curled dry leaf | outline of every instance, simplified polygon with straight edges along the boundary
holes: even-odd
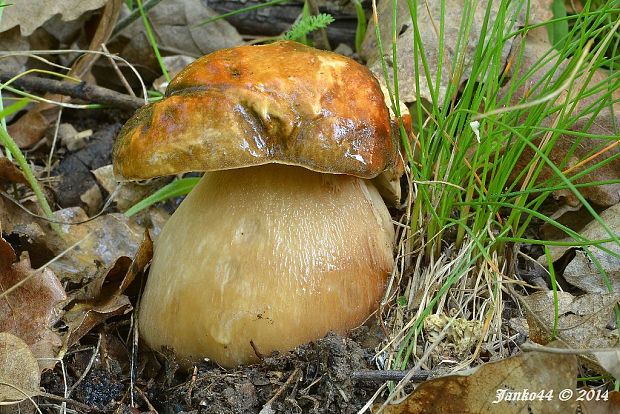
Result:
[[[39,366],[36,359],[28,346],[24,341],[8,332],[0,332],[0,407],[3,403],[18,402],[35,395],[39,392],[39,383],[40,379],[39,370]]]
[[[612,348],[618,345],[618,333],[611,323],[614,319],[613,309],[620,298],[620,294],[588,294],[577,297],[565,292],[558,292],[558,311],[559,315],[557,329],[556,339],[570,348],[577,349],[590,348],[588,349]],[[554,323],[554,303],[553,292],[539,292],[528,296],[520,297],[526,315],[529,331],[529,336],[532,341],[543,345],[550,341]],[[593,355],[583,354],[582,361],[592,368],[600,372],[605,371]]]
[[[126,293],[138,274],[142,273],[152,258],[153,245],[147,230],[133,260],[125,256],[119,257],[109,269],[77,292],[73,294],[63,319],[69,328],[69,332],[66,339],[66,346],[68,347],[74,344],[94,327],[112,317],[125,314],[132,310],[132,305]]]
[[[506,401],[510,396],[501,392],[517,392],[527,390],[536,393],[541,390],[553,390],[574,389],[577,372],[576,358],[571,355],[562,355],[538,352],[529,352],[517,356],[479,366],[469,375],[455,375],[438,378],[422,383],[403,403],[388,407],[382,412],[388,414],[408,414],[457,413],[466,414],[499,413],[505,414],[520,413],[574,413],[577,405],[574,400],[560,401],[556,395],[549,402],[544,398],[533,401]]]
[[[563,277],[567,282],[587,293],[609,293],[608,288],[598,268],[582,248],[566,246],[550,246],[549,249],[553,263],[566,262],[574,252],[574,257],[563,270]],[[600,265],[607,275],[613,292],[620,293],[620,258],[612,255],[596,246],[587,247],[594,258]],[[620,203],[600,213],[600,217],[615,234],[620,236]],[[609,238],[609,234],[598,221],[593,220],[580,231],[580,235],[590,240],[600,240]],[[600,245],[620,256],[620,245],[614,242],[610,242]],[[569,243],[574,241],[571,237],[561,240]],[[546,257],[541,259],[546,266]]]
[[[80,243],[49,266],[61,280],[69,279],[77,283],[91,280],[97,273],[111,265],[121,256],[133,257],[141,243],[143,230],[122,214],[112,213],[103,215],[81,224],[73,225],[62,225],[62,237],[52,233],[46,235],[45,244],[54,254],[58,254],[77,243]],[[86,221],[88,217],[82,209],[77,207],[60,210],[54,213],[57,220],[67,223]]]
[[[62,286],[52,271],[46,268],[42,271],[32,270],[28,257],[23,257],[19,262],[15,263],[16,258],[15,253],[11,247],[4,239],[0,238],[0,332],[9,332],[19,337],[28,344],[37,358],[55,358],[62,343],[60,336],[52,327],[61,318],[57,305],[66,299],[66,294]],[[40,360],[41,369],[53,368],[56,362],[48,360]],[[13,288],[20,283],[19,287]]]

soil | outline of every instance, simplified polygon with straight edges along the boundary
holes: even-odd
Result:
[[[368,342],[371,335],[367,327],[358,328],[354,339],[330,333],[325,338],[299,347],[288,353],[266,357],[262,363],[233,370],[225,370],[210,362],[203,362],[189,370],[181,368],[171,355],[156,355],[149,351],[139,352],[133,370],[135,378],[131,387],[130,351],[114,332],[121,332],[125,323],[108,324],[100,333],[101,341],[98,356],[93,359],[92,347],[81,348],[66,358],[68,389],[72,388],[78,379],[82,378],[70,398],[91,407],[93,411],[138,413],[155,410],[159,413],[340,413],[355,413],[364,406],[378,388],[376,383],[352,380],[352,372],[373,369],[373,349],[361,347],[360,342]],[[41,384],[49,393],[64,395],[63,370],[58,366],[54,371],[45,373]],[[134,389],[132,409],[130,391]]]

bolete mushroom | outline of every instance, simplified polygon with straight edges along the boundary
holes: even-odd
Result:
[[[388,210],[370,180],[395,165],[398,145],[391,128],[389,112],[377,81],[365,67],[348,58],[286,41],[262,46],[245,46],[218,51],[195,61],[172,80],[162,101],[142,107],[124,126],[114,146],[114,172],[126,179],[143,179],[192,171],[207,171],[201,180],[176,210],[159,235],[138,316],[141,336],[151,348],[170,347],[182,358],[192,361],[207,357],[226,367],[258,361],[258,356],[286,350],[325,335],[329,330],[344,333],[358,326],[376,309],[393,266],[393,228]]]

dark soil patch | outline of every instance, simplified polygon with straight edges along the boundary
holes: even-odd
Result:
[[[133,399],[135,408],[131,408],[130,396],[131,370],[128,360],[116,361],[105,357],[111,350],[102,345],[100,352],[90,370],[86,371],[86,360],[92,358],[92,352],[80,352],[68,358],[68,388],[82,377],[71,398],[100,412],[143,412],[155,410],[160,413],[182,413],[186,412],[212,414],[245,413],[355,413],[366,404],[376,390],[377,384],[360,382],[352,379],[352,372],[372,369],[373,350],[364,348],[354,340],[330,332],[325,338],[299,347],[289,353],[268,357],[260,364],[229,370],[223,369],[210,362],[203,362],[189,371],[179,367],[171,356],[155,355],[150,352],[140,353],[135,364],[134,394]],[[55,371],[44,375],[41,386],[58,395],[63,395],[62,372],[58,366]],[[102,343],[110,343],[110,333],[104,333]],[[116,353],[112,348],[112,354],[123,355],[122,359],[128,358],[129,353]],[[114,339],[114,348],[118,348],[120,342]],[[362,336],[368,331],[362,327]]]

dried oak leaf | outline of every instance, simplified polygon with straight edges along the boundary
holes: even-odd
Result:
[[[41,271],[31,269],[29,258],[25,255],[17,263],[15,253],[11,247],[4,239],[0,238],[0,332],[10,332],[25,341],[30,347],[37,358],[55,358],[62,343],[60,336],[52,327],[61,318],[57,305],[66,299],[65,291],[53,272],[47,268]],[[54,361],[39,359],[41,369],[51,368],[55,365]]]
[[[495,413],[510,414],[515,413],[575,413],[576,400],[560,401],[556,396],[549,401],[545,399],[532,401],[512,401],[500,400],[495,404],[501,390],[518,392],[525,390],[536,392],[543,390],[553,390],[574,389],[577,372],[577,365],[575,356],[536,352],[528,352],[517,356],[479,366],[469,375],[452,375],[431,380],[423,383],[402,403],[387,407],[383,412],[387,414],[418,414],[449,413],[472,414]]]
[[[125,256],[119,257],[108,270],[73,294],[66,309],[63,319],[70,330],[66,338],[66,346],[68,347],[76,343],[94,327],[112,317],[126,314],[133,309],[129,297],[125,294],[137,276],[142,273],[152,258],[153,245],[147,230],[145,231],[144,238],[133,260]]]
[[[148,12],[148,16],[151,23],[157,30],[158,44],[163,46],[159,49],[165,54],[181,54],[195,57],[199,57],[217,50],[236,46],[242,44],[243,40],[235,28],[224,19],[218,20],[206,25],[200,25],[199,23],[218,15],[208,6],[208,2],[199,0],[168,0],[159,4]],[[109,45],[110,51],[117,52],[137,66],[143,66],[153,69],[152,73],[160,72],[157,60],[150,45],[142,22],[138,19],[115,37]]]
[[[558,292],[558,319],[557,330],[555,338],[567,347],[574,349],[607,349],[619,346],[618,331],[610,324],[614,319],[614,308],[620,299],[620,293],[608,294],[587,294],[575,297],[566,292]],[[528,296],[520,297],[527,320],[530,340],[544,345],[550,341],[554,325],[554,317],[555,313],[553,292],[539,292]],[[610,363],[605,359],[602,365],[597,359],[596,355],[588,354],[582,354],[580,360],[590,368],[600,372],[605,372]]]
[[[35,395],[39,392],[39,383],[40,379],[39,368],[37,360],[26,343],[15,335],[7,332],[0,332],[0,407],[3,403],[18,402]]]

